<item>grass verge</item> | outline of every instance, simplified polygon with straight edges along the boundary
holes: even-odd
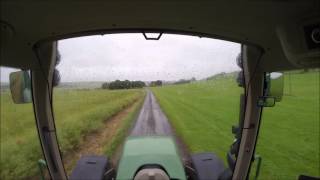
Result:
[[[84,135],[100,127],[104,121],[132,103],[139,98],[143,97],[143,90],[121,90],[117,91],[101,90],[75,90],[55,89],[54,92],[53,102],[54,112],[58,138],[60,146],[61,152],[65,153],[74,148],[81,143]],[[1,171],[0,175],[1,179],[21,179],[25,177],[32,177],[38,174],[37,160],[43,158],[37,134],[33,111],[32,104],[20,104],[22,105],[13,104],[9,92],[2,91],[1,94],[1,155]]]

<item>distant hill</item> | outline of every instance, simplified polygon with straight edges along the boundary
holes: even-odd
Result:
[[[58,88],[73,89],[92,89],[101,88],[101,87],[103,83],[104,82],[97,82],[93,81],[95,82],[62,82],[56,87],[54,88]]]
[[[218,74],[216,74],[212,76],[210,76],[203,80],[211,80],[218,79],[226,77],[232,77],[236,78],[239,72],[240,71],[237,71],[228,73],[223,72]]]
[[[101,88],[103,82],[61,82],[56,88],[74,89],[92,89]],[[0,89],[1,91],[5,91],[9,90],[9,83],[7,82],[1,82],[0,85]]]

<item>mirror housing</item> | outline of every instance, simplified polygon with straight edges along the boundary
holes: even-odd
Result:
[[[265,77],[265,84],[264,95],[261,97],[259,97],[257,104],[260,107],[271,107],[275,106],[275,103],[281,101],[283,96],[284,82],[284,78],[283,73],[275,72],[271,72],[273,73],[267,73]]]
[[[279,102],[282,100],[284,87],[284,78],[283,73],[275,72],[271,72],[273,73],[267,73],[266,76],[267,90],[265,95],[269,97],[273,97],[275,100],[275,102]]]
[[[10,83],[10,88],[13,101],[17,104],[28,103],[32,102],[31,87],[31,80],[30,76],[29,71],[16,71],[18,72],[14,72],[10,73],[9,77]]]
[[[271,107],[275,106],[276,98],[274,97],[262,96],[264,97],[260,97],[258,100],[257,106],[258,105],[260,107]]]
[[[56,69],[54,69],[53,78],[52,82],[52,86],[55,87],[59,85],[61,80],[61,76],[59,71]]]

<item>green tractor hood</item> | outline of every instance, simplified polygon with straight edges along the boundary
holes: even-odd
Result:
[[[176,146],[172,138],[168,136],[136,136],[132,137],[128,137],[125,143],[123,153],[118,167],[116,179],[120,180],[124,180],[133,179],[137,171],[142,167],[146,165],[158,165],[162,167],[167,173],[171,179],[185,180],[186,178],[183,166],[180,158],[178,154]]]

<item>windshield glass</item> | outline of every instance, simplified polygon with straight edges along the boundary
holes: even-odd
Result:
[[[240,69],[237,65],[236,58],[240,52],[240,44],[208,38],[201,38],[194,36],[163,34],[159,40],[147,40],[140,32],[131,34],[115,34],[100,36],[92,36],[62,40],[57,43],[61,59],[56,68],[60,73],[61,81],[54,89],[53,100],[55,118],[60,146],[66,170],[70,175],[78,159],[91,154],[100,155],[106,155],[118,172],[117,177],[122,180],[121,170],[133,168],[125,165],[129,156],[129,152],[136,151],[142,159],[152,152],[154,157],[159,156],[159,147],[171,147],[169,141],[158,139],[153,139],[154,144],[149,144],[149,139],[140,140],[134,139],[140,137],[149,138],[154,136],[169,137],[178,148],[175,157],[185,165],[190,164],[192,155],[197,153],[210,152],[215,154],[227,168],[226,155],[235,136],[231,133],[231,126],[238,122],[239,106],[239,96],[244,90],[236,84],[236,77]],[[129,145],[132,140],[145,148],[137,149]],[[168,174],[172,171],[180,172],[176,169],[165,169]],[[167,150],[168,154],[176,152]],[[160,159],[154,159],[159,163]],[[145,150],[149,146],[149,151]]]

